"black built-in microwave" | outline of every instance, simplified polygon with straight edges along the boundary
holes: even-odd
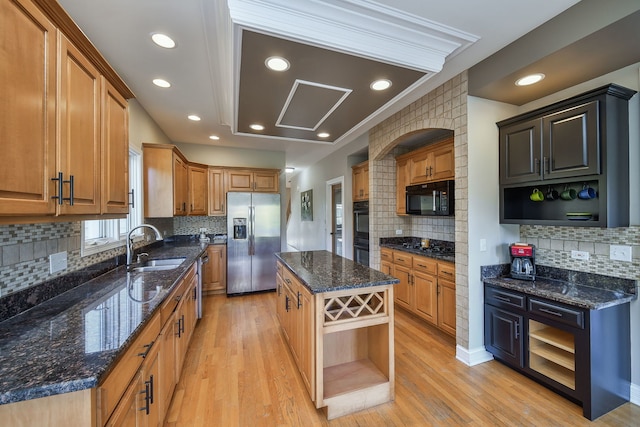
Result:
[[[410,215],[433,216],[454,216],[454,192],[455,180],[445,180],[447,181],[430,182],[430,183],[414,185],[406,187],[406,213]]]

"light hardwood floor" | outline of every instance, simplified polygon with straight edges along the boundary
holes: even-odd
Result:
[[[395,348],[396,364],[396,401],[328,422],[322,410],[316,410],[309,398],[281,334],[275,314],[275,293],[268,293],[229,298],[223,295],[204,297],[204,317],[197,326],[186,358],[181,380],[176,388],[165,426],[251,426],[461,426],[640,426],[640,407],[628,403],[593,422],[582,417],[582,408],[495,361],[469,367],[455,359],[455,341],[401,310],[396,310]]]

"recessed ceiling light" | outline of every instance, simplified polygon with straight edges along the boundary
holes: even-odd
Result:
[[[385,79],[381,79],[373,82],[372,82],[370,86],[372,90],[380,91],[388,89],[392,84],[391,80]]]
[[[540,81],[545,78],[545,75],[541,73],[538,73],[534,74],[528,75],[517,80],[515,83],[518,86],[524,86],[534,84]]]
[[[220,138],[219,136],[215,135],[211,135],[210,134],[209,139],[214,140],[219,140]]]
[[[188,118],[190,120],[195,121],[199,121],[202,119],[199,116],[195,115],[189,115]]]
[[[163,79],[162,79],[156,78],[158,79],[153,79],[153,83],[157,86],[164,88],[168,88],[172,85],[169,82]]]
[[[261,131],[264,130],[264,126],[263,126],[259,124],[252,124],[251,123],[250,128],[257,131]]]
[[[292,173],[295,169],[296,168],[290,167],[286,167],[285,171],[287,172],[285,173]]]
[[[170,37],[164,34],[160,33],[153,33],[151,36],[152,40],[159,46],[165,48],[174,48],[176,44],[174,40]]]
[[[285,71],[290,68],[290,63],[284,58],[276,56],[272,56],[265,60],[265,65],[270,69],[276,71]]]
[[[327,138],[331,135],[329,133],[325,132],[321,132],[316,135],[320,138]]]

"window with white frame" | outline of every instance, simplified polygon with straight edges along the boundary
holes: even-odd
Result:
[[[141,154],[130,148],[129,155],[129,178],[131,191],[130,200],[129,213],[126,218],[119,219],[83,221],[82,228],[82,242],[81,255],[86,256],[124,245],[128,231],[142,223],[141,195],[142,185],[142,175]],[[137,238],[142,238],[142,234],[140,231]]]

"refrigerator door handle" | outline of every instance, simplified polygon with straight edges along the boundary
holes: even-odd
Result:
[[[250,214],[249,223],[250,228],[249,233],[249,255],[251,256],[255,255],[255,206],[250,206],[249,209],[249,216]]]

